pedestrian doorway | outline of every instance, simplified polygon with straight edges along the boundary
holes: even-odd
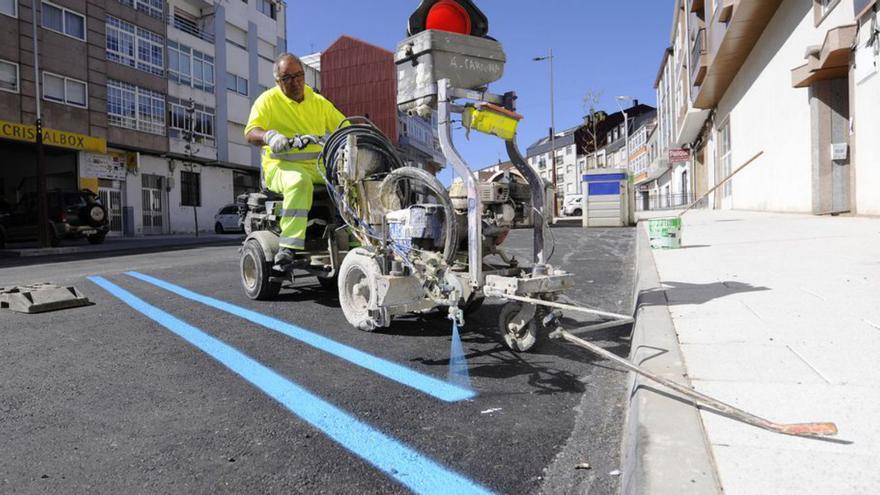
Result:
[[[811,113],[813,133],[813,168],[812,173],[813,211],[817,214],[837,214],[850,211],[850,184],[849,99],[849,81],[846,77],[815,82],[810,88]]]
[[[143,231],[144,235],[158,235],[166,233],[165,222],[166,213],[165,208],[167,201],[165,187],[166,178],[156,175],[142,174],[142,211]]]
[[[98,194],[107,212],[108,218],[110,222],[110,229],[107,236],[122,236],[124,231],[123,222],[123,193],[120,181],[104,179],[99,179],[99,185]]]

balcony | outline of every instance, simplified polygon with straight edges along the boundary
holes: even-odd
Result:
[[[701,85],[695,89],[694,106],[701,109],[711,109],[719,102],[781,4],[783,0],[717,0],[711,21],[707,21],[707,47],[709,63]]]
[[[693,43],[690,60],[691,86],[700,86],[704,79],[709,66],[708,59],[709,58],[706,41],[706,29],[699,29]]]
[[[857,34],[857,28],[855,24],[836,27],[828,31],[821,46],[810,47],[807,51],[807,63],[792,70],[792,85],[796,88],[803,88],[808,87],[814,83],[824,80],[847,77],[849,70],[849,58],[852,44]]]
[[[179,11],[175,10],[174,14],[169,14],[168,19],[168,25],[202,40],[213,44],[215,39],[214,34],[204,29],[203,24],[197,20],[183,14]]]

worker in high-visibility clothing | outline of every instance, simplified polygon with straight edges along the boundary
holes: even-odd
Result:
[[[262,147],[262,164],[265,184],[268,189],[284,195],[280,222],[281,232],[280,249],[274,260],[277,265],[286,266],[294,260],[294,250],[304,250],[309,209],[311,209],[314,184],[324,184],[324,180],[316,165],[321,147],[308,136],[323,136],[337,129],[345,118],[332,103],[305,84],[305,75],[302,62],[294,54],[284,53],[277,58],[273,68],[273,75],[277,85],[263,92],[254,102],[245,131],[248,142]]]

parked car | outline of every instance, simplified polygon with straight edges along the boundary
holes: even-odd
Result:
[[[65,191],[55,190],[47,193],[49,234],[51,246],[58,246],[63,239],[75,239],[84,237],[92,244],[99,244],[103,242],[109,229],[109,221],[107,213],[98,196],[89,190],[75,191]],[[38,221],[38,202],[36,193],[27,193],[8,213],[0,214],[0,247],[4,247],[6,242],[15,242],[36,240],[40,237],[37,229]]]
[[[563,216],[573,216],[578,217],[583,216],[583,196],[574,196],[566,198],[563,208]]]
[[[214,229],[216,234],[222,234],[230,232],[243,232],[243,226],[241,225],[238,207],[236,204],[228,204],[219,210],[215,217],[215,225]]]

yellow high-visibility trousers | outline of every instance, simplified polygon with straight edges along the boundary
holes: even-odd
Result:
[[[280,214],[281,237],[279,243],[280,247],[298,250],[304,250],[309,211],[312,207],[314,184],[324,185],[324,180],[318,172],[314,163],[300,162],[282,162],[278,165],[265,169],[265,181],[269,190],[283,195],[283,207]]]

